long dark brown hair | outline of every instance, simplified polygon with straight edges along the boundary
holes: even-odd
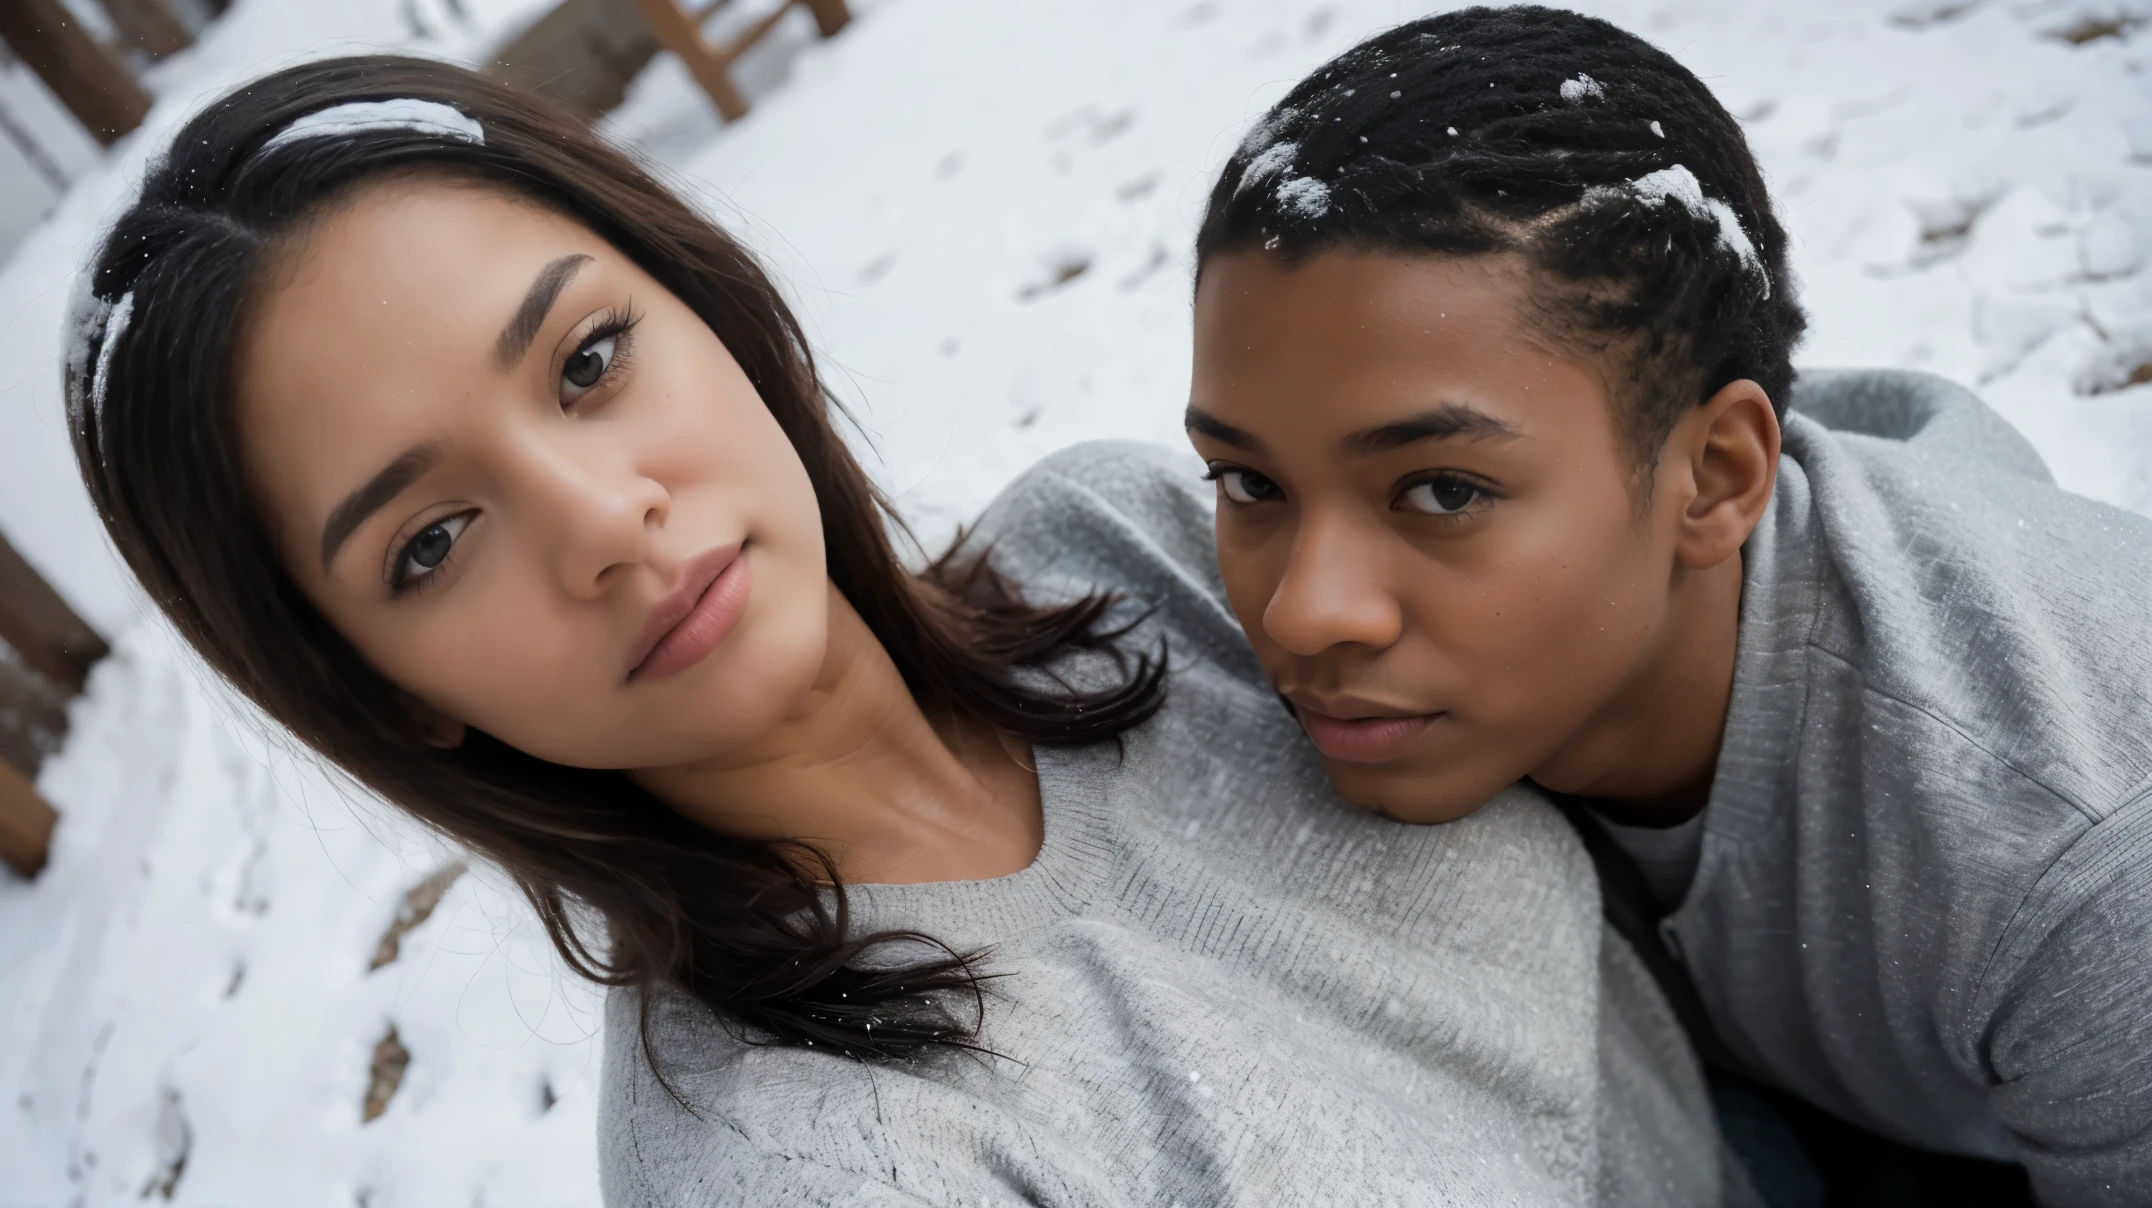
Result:
[[[151,597],[203,658],[275,720],[372,791],[504,868],[528,896],[568,965],[602,984],[682,988],[749,1039],[885,1059],[974,1042],[980,997],[978,958],[914,933],[850,934],[843,891],[827,858],[812,849],[714,834],[672,810],[620,772],[576,769],[540,760],[479,732],[451,751],[424,742],[406,698],[327,622],[285,570],[243,458],[233,413],[235,349],[274,259],[324,206],[385,175],[433,174],[502,188],[585,224],[691,307],[737,359],[801,457],[818,498],[830,578],[871,628],[929,714],[970,717],[1037,744],[1083,744],[1111,739],[1150,716],[1163,698],[1162,659],[1122,660],[1119,683],[1084,692],[1023,672],[1080,649],[1118,654],[1104,595],[1060,607],[1031,607],[978,560],[908,573],[892,543],[893,512],[846,448],[799,325],[756,259],[631,158],[547,103],[442,62],[360,56],[287,69],[233,91],[187,123],[97,251],[78,296],[67,377],[71,430],[82,475],[113,540]],[[276,139],[294,120],[332,106],[394,99],[444,104],[479,124],[482,142],[441,129],[372,126],[331,136]]]

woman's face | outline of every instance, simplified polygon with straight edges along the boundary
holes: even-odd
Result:
[[[418,180],[377,186],[325,215],[290,252],[257,302],[238,359],[238,414],[245,454],[292,575],[328,618],[383,674],[426,707],[545,760],[586,768],[656,768],[721,757],[769,732],[806,697],[823,663],[830,598],[815,494],[796,452],[726,347],[690,309],[608,244],[579,224],[487,187]]]

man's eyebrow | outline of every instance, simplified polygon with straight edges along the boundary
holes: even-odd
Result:
[[[1406,419],[1350,434],[1339,443],[1347,454],[1365,456],[1390,451],[1421,441],[1447,439],[1460,437],[1510,439],[1521,435],[1517,429],[1503,420],[1463,403],[1445,403]]]
[[[593,259],[586,254],[574,253],[552,260],[537,274],[513,317],[500,333],[496,351],[497,364],[504,371],[511,369],[519,362],[535,338],[555,300],[582,265]]]
[[[1184,411],[1184,428],[1191,433],[1205,436],[1224,444],[1242,449],[1259,450],[1262,444],[1254,435],[1225,422],[1191,404]]]
[[[330,513],[324,526],[321,544],[321,565],[326,574],[339,548],[359,526],[440,461],[440,451],[430,444],[408,450],[343,499]]]

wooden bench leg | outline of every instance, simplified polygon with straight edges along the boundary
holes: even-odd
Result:
[[[660,44],[680,57],[698,83],[710,97],[724,119],[729,122],[745,116],[749,105],[730,78],[728,61],[719,55],[704,41],[696,24],[675,0],[635,0],[637,7]]]
[[[51,836],[57,817],[55,810],[39,796],[30,780],[10,764],[0,761],[0,859],[24,877],[35,877],[45,865]]]
[[[832,37],[844,28],[852,18],[845,0],[800,0],[812,13],[817,23],[820,34],[825,38]]]
[[[0,636],[27,665],[70,694],[81,690],[91,666],[109,652],[106,644],[4,539],[0,536]]]

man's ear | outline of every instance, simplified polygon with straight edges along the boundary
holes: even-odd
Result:
[[[468,727],[432,706],[413,698],[407,698],[406,702],[419,737],[428,745],[445,750],[459,748],[467,737]]]
[[[1736,555],[1760,519],[1774,492],[1782,434],[1771,400],[1758,383],[1743,378],[1727,384],[1685,417],[1670,438],[1666,452],[1682,460],[1674,469],[1689,476],[1694,491],[1679,520],[1676,554],[1682,564],[1695,570],[1715,566]]]

